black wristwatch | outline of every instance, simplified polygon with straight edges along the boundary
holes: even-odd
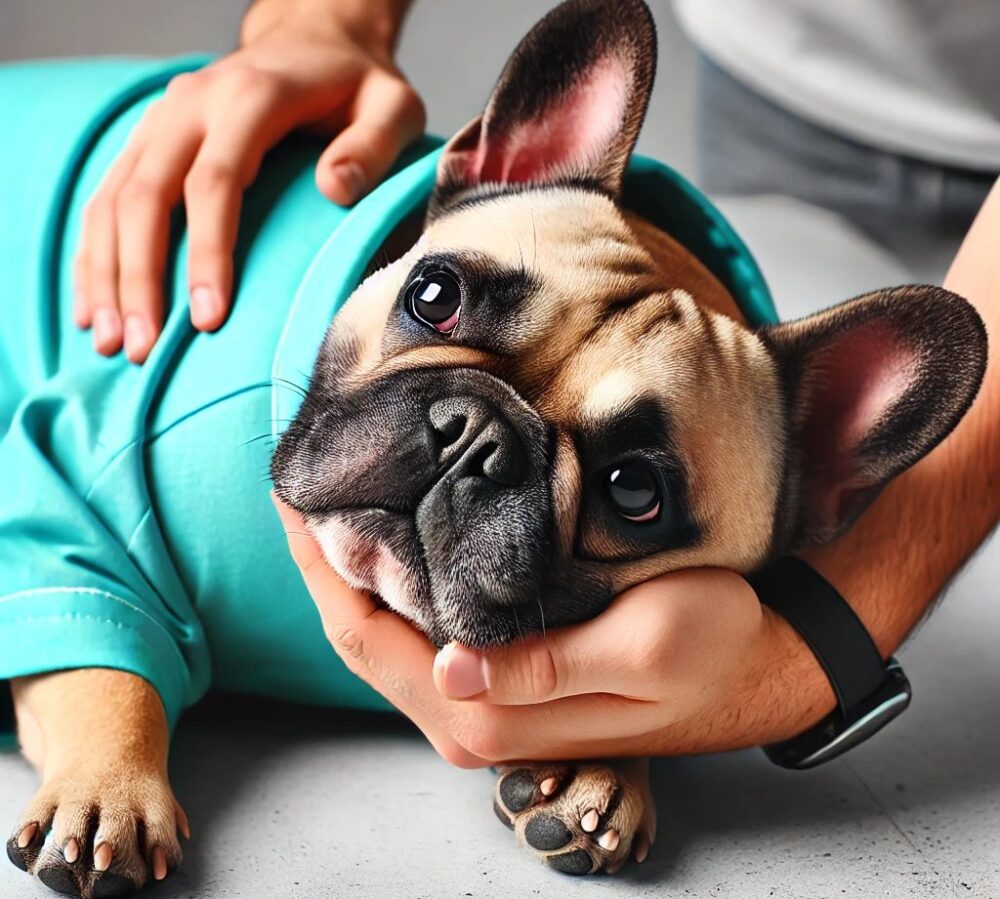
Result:
[[[806,642],[822,666],[835,692],[838,707],[817,725],[792,739],[763,747],[768,758],[779,766],[795,769],[807,769],[828,761],[868,739],[909,706],[912,694],[908,679],[895,659],[883,661],[870,635],[851,607],[835,589],[809,565],[795,557],[784,557],[767,565],[748,578],[760,601],[787,620]]]

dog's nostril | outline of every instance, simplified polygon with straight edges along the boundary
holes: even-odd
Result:
[[[431,431],[440,452],[458,441],[465,432],[469,421],[463,413],[453,413],[443,416],[432,417],[431,424]]]
[[[519,453],[511,451],[511,447],[491,441],[486,443],[474,458],[474,464],[471,468],[470,472],[487,478],[495,483],[504,486],[515,486],[522,482],[523,476],[523,461]]]
[[[434,402],[428,411],[430,435],[436,462],[459,478],[481,478],[504,487],[515,487],[523,481],[527,462],[519,436],[503,413],[486,401],[475,397],[452,397]]]

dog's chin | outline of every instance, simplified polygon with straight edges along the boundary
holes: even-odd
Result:
[[[329,564],[353,587],[375,594],[393,611],[416,625],[439,647],[453,640],[477,649],[506,644],[541,626],[540,608],[497,608],[486,605],[476,596],[462,597],[461,601],[435,602],[415,523],[409,515],[382,509],[349,509],[306,516],[307,525],[321,547]]]

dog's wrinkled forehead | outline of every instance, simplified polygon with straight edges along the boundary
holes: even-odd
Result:
[[[662,338],[666,330],[681,323],[691,294],[672,288],[621,212],[605,195],[568,188],[518,193],[468,205],[433,221],[411,251],[364,283],[341,311],[336,324],[354,335],[358,358],[352,373],[360,378],[387,365],[487,365],[518,381],[517,387],[532,403],[543,398],[572,356],[586,356],[592,378],[611,363],[600,358],[620,350],[639,361],[649,356],[647,344]],[[426,273],[444,270],[461,282],[460,324],[446,337],[415,324],[407,306],[406,288]]]

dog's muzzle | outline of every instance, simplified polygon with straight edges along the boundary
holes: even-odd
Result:
[[[331,560],[349,580],[381,593],[388,604],[420,623],[438,641],[457,639],[481,645],[512,640],[523,621],[536,618],[550,554],[551,519],[549,432],[538,414],[506,382],[476,369],[425,369],[391,375],[349,396],[321,397],[311,393],[277,449],[272,470],[278,495],[305,513],[318,536],[336,533],[338,546],[324,546]],[[386,594],[385,565],[371,560],[391,558],[395,596]]]

